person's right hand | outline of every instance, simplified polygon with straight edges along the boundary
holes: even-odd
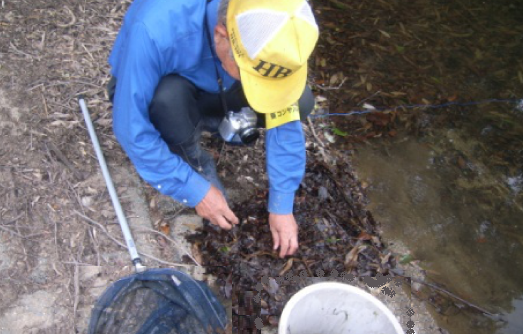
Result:
[[[225,198],[221,192],[216,187],[212,186],[203,199],[195,208],[198,215],[209,220],[213,224],[217,225],[223,229],[230,230],[232,226],[238,224],[239,220],[229,207]]]

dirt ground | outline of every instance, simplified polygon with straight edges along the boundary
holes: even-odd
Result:
[[[104,90],[109,70],[106,60],[128,2],[77,1],[2,1],[0,9],[0,143],[0,324],[0,333],[68,333],[85,332],[90,309],[94,301],[111,282],[133,272],[127,251],[107,236],[120,240],[121,233],[77,102],[77,95],[85,95],[104,152],[132,229],[143,228],[143,232],[134,234],[141,252],[155,254],[160,259],[169,259],[159,254],[158,234],[147,231],[152,229],[149,203],[145,202],[145,186],[138,178],[112,135],[110,109]],[[160,266],[152,260],[147,262],[149,266]],[[100,227],[102,223],[107,228],[106,234]]]
[[[21,0],[2,0],[0,6],[0,204],[0,333],[85,333],[91,306],[111,282],[133,272],[127,250],[120,245],[121,233],[77,101],[78,94],[85,96],[106,158],[125,212],[145,261],[149,267],[181,266],[197,276],[198,268],[179,265],[185,250],[190,248],[179,235],[180,229],[193,230],[199,223],[194,217],[194,210],[181,207],[168,198],[157,193],[139,178],[113,136],[111,126],[111,108],[106,97],[105,86],[109,78],[109,68],[106,61],[126,8],[132,1],[71,0],[67,1]],[[263,186],[267,179],[259,178],[262,164],[251,164],[263,161],[259,143],[256,147],[239,149],[211,146],[219,160],[219,169],[233,200],[246,196],[244,190]],[[309,145],[317,140],[317,134],[307,131]],[[241,192],[235,190],[235,185],[243,185]]]

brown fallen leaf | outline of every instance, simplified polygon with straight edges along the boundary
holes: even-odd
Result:
[[[380,33],[387,38],[391,38],[391,35],[388,33],[382,30],[379,30]]]
[[[169,235],[170,233],[170,225],[164,221],[161,221],[159,227],[160,231],[166,235]]]
[[[349,270],[357,265],[358,256],[360,252],[366,249],[366,245],[359,245],[357,244],[356,246],[352,248],[348,254],[346,255],[344,263],[347,270]]]
[[[268,317],[269,324],[274,327],[277,326],[278,326],[279,322],[279,317],[275,316],[272,316],[272,315]]]
[[[294,258],[291,257],[286,263],[280,272],[279,271],[279,276],[283,276],[292,268],[293,264]]]
[[[371,235],[366,232],[361,232],[358,237],[359,240],[370,240],[372,237],[372,235]]]
[[[465,169],[467,166],[465,159],[463,157],[459,156],[457,161],[458,165],[460,168],[461,169]]]
[[[394,91],[389,93],[394,97],[399,97],[408,95],[404,92]]]
[[[382,265],[387,264],[385,263],[389,262],[390,259],[392,255],[390,252],[385,255],[381,255],[380,257],[380,260]]]
[[[197,241],[191,245],[191,252],[194,259],[195,260],[199,263],[197,264],[202,264],[203,262],[202,254],[200,250],[201,242],[199,241]]]

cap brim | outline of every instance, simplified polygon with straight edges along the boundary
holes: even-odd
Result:
[[[241,81],[244,92],[250,105],[256,112],[265,113],[270,113],[282,110],[297,102],[301,96],[305,87],[307,76],[307,66],[306,64],[296,71],[290,76],[278,79],[270,78],[266,79],[258,75],[254,75],[240,69]]]

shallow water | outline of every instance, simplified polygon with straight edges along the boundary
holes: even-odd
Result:
[[[445,310],[445,316],[434,312],[439,325],[452,333],[523,333],[523,195],[521,170],[511,167],[499,169],[500,163],[487,155],[478,155],[478,145],[489,145],[489,140],[483,137],[479,131],[473,136],[463,130],[446,128],[434,131],[431,136],[416,138],[409,136],[398,136],[392,140],[375,141],[358,147],[353,158],[358,177],[368,185],[369,208],[376,219],[381,222],[384,240],[400,241],[408,247],[413,260],[426,270],[427,276],[426,280],[440,284],[459,296],[492,312],[504,314],[507,322],[496,322],[470,310],[465,311],[452,307]]]
[[[395,115],[401,122],[389,115],[382,117],[361,116],[355,126],[349,121],[345,124],[341,117],[333,117],[335,126],[343,131],[336,134],[362,141],[373,135],[382,136],[365,145],[358,145],[353,158],[358,177],[368,185],[369,208],[376,219],[382,223],[383,237],[391,241],[400,241],[407,246],[414,263],[426,270],[425,280],[440,284],[459,296],[493,313],[502,313],[508,322],[497,322],[471,310],[437,304],[445,315],[437,314],[439,325],[452,333],[523,333],[523,103],[522,24],[523,2],[506,0],[470,1],[454,1],[416,0],[409,2],[387,2],[398,14],[383,27],[387,37],[379,42],[386,46],[389,41],[398,53],[380,54],[371,48],[354,49],[368,51],[368,63],[360,62],[356,73],[382,79],[373,81],[365,94],[357,91],[358,84],[339,92],[349,92],[333,110],[344,112],[356,103],[361,111],[364,102],[372,106],[387,106],[392,111],[402,111]],[[410,123],[402,120],[413,102],[421,102],[432,110],[415,110],[419,117]],[[395,135],[397,123],[421,136]],[[468,102],[505,99],[514,98],[512,103],[473,104]],[[457,102],[454,106],[433,105],[438,103]],[[372,23],[384,22],[382,16],[377,16]],[[379,6],[382,1],[366,4]],[[407,18],[399,13],[409,13]],[[376,67],[364,67],[371,63]],[[350,54],[359,55],[352,49]]]

